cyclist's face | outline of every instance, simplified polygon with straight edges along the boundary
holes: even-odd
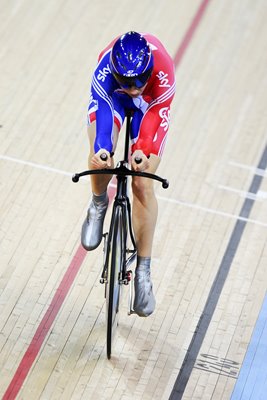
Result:
[[[140,96],[143,92],[147,84],[146,84],[140,88],[138,88],[134,86],[133,86],[129,88],[122,88],[123,91],[131,97],[135,98],[136,97]]]

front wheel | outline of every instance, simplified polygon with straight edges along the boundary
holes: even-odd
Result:
[[[111,234],[110,250],[108,266],[108,277],[106,289],[106,300],[107,322],[107,356],[109,360],[111,356],[112,344],[118,322],[119,303],[121,286],[120,283],[121,273],[125,257],[124,239],[123,216],[122,207],[116,207],[113,226]]]

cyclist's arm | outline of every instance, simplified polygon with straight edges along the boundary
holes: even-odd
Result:
[[[94,145],[94,150],[96,154],[101,149],[105,149],[111,153],[113,145],[113,129],[114,111],[113,102],[111,96],[115,88],[114,85],[114,79],[111,74],[109,66],[109,52],[106,52],[99,61],[99,62],[94,72],[91,87],[91,102],[93,102],[96,121],[96,137]]]
[[[138,139],[132,150],[142,150],[147,156],[152,153],[160,156],[169,126],[170,105],[173,99],[175,92],[175,71],[173,61],[172,59],[163,45],[156,37],[150,34],[145,34],[145,36],[152,48],[154,57],[154,68],[150,83],[144,93],[151,97],[153,100],[150,104],[142,120],[140,127]]]
[[[104,148],[111,153],[113,144],[112,141],[113,117],[114,112],[112,100],[108,94],[99,83],[94,76],[92,84],[92,92],[93,98],[97,101],[96,120],[96,136],[94,146],[95,153],[102,148]]]

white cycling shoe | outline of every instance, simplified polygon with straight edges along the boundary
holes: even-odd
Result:
[[[146,317],[152,314],[155,309],[156,301],[153,292],[153,286],[150,277],[150,267],[141,265],[136,268],[134,281],[135,287],[135,296],[133,308],[135,313],[142,317]]]
[[[101,242],[103,234],[103,227],[105,215],[107,210],[109,201],[108,196],[106,196],[105,201],[97,202],[93,199],[88,209],[87,216],[82,226],[81,239],[82,246],[88,251],[93,250],[97,248]]]

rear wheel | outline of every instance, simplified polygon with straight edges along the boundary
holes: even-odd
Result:
[[[121,285],[120,281],[121,277],[121,272],[123,265],[125,255],[124,242],[124,234],[123,225],[122,208],[117,206],[115,213],[112,236],[110,246],[111,244],[110,250],[108,268],[108,276],[106,296],[107,318],[107,356],[109,360],[111,356],[112,347],[112,343],[118,323],[119,301],[120,297]]]

